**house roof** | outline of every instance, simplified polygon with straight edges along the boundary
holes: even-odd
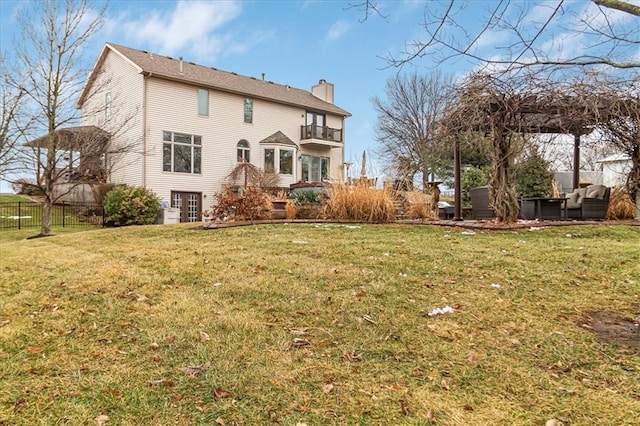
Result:
[[[93,142],[101,146],[107,143],[110,137],[109,133],[98,127],[92,125],[88,126],[83,126],[60,128],[55,131],[56,141],[56,145],[59,149],[70,150],[80,150],[83,146],[87,146],[89,143]],[[47,147],[49,135],[45,135],[28,142],[25,145],[29,147],[36,147],[45,148]]]
[[[285,134],[280,131],[278,131],[264,139],[259,142],[261,144],[273,144],[293,146],[297,148],[299,147],[289,138]]]
[[[324,101],[305,90],[297,89],[292,87],[224,71],[175,58],[156,54],[111,43],[107,43],[100,56],[78,102],[81,106],[90,82],[95,78],[94,74],[103,60],[108,50],[114,51],[137,68],[139,73],[151,76],[218,90],[241,95],[278,102],[283,104],[297,106],[321,112],[325,112],[347,117],[351,116],[351,114],[331,103]]]
[[[625,153],[617,153],[612,155],[611,155],[596,161],[598,163],[623,162],[628,161],[632,158],[627,154]]]

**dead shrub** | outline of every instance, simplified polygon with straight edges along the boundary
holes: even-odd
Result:
[[[612,220],[634,219],[636,207],[625,188],[621,186],[616,187],[612,188],[610,198],[609,206],[607,212],[606,218]]]
[[[350,220],[368,223],[381,223],[395,220],[396,216],[396,212],[390,190],[386,189],[380,190],[359,183],[354,185],[336,184],[332,185],[328,192],[329,198],[325,206],[324,215],[328,218],[340,220]]]
[[[249,186],[235,193],[231,188],[227,188],[222,192],[215,195],[216,203],[212,208],[212,216],[217,219],[222,220],[260,220],[268,218],[271,205],[269,198],[263,191],[256,187]]]

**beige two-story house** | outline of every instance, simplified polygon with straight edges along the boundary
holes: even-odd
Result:
[[[110,145],[127,147],[121,150],[111,149],[106,159],[110,182],[147,187],[172,206],[181,208],[181,221],[198,221],[202,211],[214,203],[214,194],[221,191],[231,170],[240,162],[248,162],[278,176],[278,185],[285,188],[298,182],[342,181],[344,177],[344,125],[349,113],[334,104],[334,86],[322,79],[308,91],[189,62],[182,59],[168,57],[109,43],[103,48],[76,106],[82,110],[82,125],[99,127],[111,135]]]

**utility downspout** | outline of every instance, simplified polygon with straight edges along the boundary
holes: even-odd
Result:
[[[146,107],[147,103],[147,80],[150,75],[143,75],[143,89],[142,112],[142,152],[142,186],[146,188],[146,173],[147,151],[147,124],[146,115],[147,111]]]
[[[345,171],[344,162],[345,164],[345,137],[346,133],[345,124],[345,117],[343,117],[342,122],[342,131],[341,135],[342,143],[342,157],[341,178],[341,182],[344,183],[347,181],[347,177]]]

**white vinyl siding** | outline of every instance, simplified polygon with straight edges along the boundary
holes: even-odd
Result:
[[[162,79],[152,76],[146,78],[146,97],[143,97],[144,78],[129,64],[116,55],[108,54],[107,61],[116,73],[112,79],[119,81],[121,85],[110,87],[113,102],[111,123],[120,114],[119,97],[121,92],[130,103],[126,106],[130,110],[138,110],[138,115],[124,134],[128,139],[140,141],[139,150],[126,156],[125,162],[119,163],[127,166],[118,171],[114,171],[114,182],[135,185],[145,185],[163,200],[170,202],[172,192],[202,192],[202,209],[208,209],[214,200],[214,194],[222,190],[226,177],[238,161],[238,141],[249,140],[250,150],[249,160],[253,164],[263,169],[265,148],[275,148],[274,156],[275,166],[280,167],[280,150],[291,150],[289,167],[291,174],[280,175],[279,183],[283,188],[301,180],[300,154],[329,158],[330,178],[337,179],[341,176],[342,148],[323,149],[300,146],[301,126],[305,125],[305,109],[256,99],[252,99],[252,111],[261,113],[252,115],[252,125],[245,125],[238,113],[244,110],[246,96],[208,90],[208,105],[209,119],[205,120],[196,112],[198,87]],[[163,131],[202,136],[200,173],[179,173],[163,171]],[[279,130],[300,147],[279,145],[267,146],[259,143]],[[342,118],[326,114],[326,120],[329,127],[342,128]],[[145,119],[146,144],[142,144],[143,126],[143,115]],[[104,92],[100,97],[100,108],[104,109]],[[138,153],[146,152],[145,159]],[[142,178],[143,169],[147,174]],[[104,120],[104,110],[100,117]],[[285,166],[288,158],[283,158]]]
[[[116,54],[109,51],[102,66],[103,72],[99,73],[97,78],[92,87],[96,87],[98,91],[91,94],[86,98],[81,110],[82,114],[81,125],[95,125],[110,133],[112,137],[111,142],[112,146],[111,151],[115,152],[120,147],[126,146],[125,152],[118,154],[109,154],[106,160],[110,170],[109,181],[116,184],[123,183],[135,186],[140,186],[144,185],[143,168],[144,159],[143,150],[143,95],[144,79],[133,65]]]

